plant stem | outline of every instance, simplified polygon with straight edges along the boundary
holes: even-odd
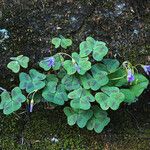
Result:
[[[38,90],[35,90],[32,96],[32,100],[33,99],[35,94],[37,91]]]
[[[69,54],[60,52],[61,53],[56,53],[60,55],[65,55],[71,58],[72,59],[73,59]]]
[[[142,66],[142,64],[136,64],[135,67],[140,66]]]
[[[127,76],[125,75],[117,78],[110,79],[113,80],[118,80],[123,78]]]

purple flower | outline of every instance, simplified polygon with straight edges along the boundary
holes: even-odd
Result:
[[[49,57],[49,58],[45,60],[48,64],[49,68],[50,67],[54,66],[55,61],[54,57]]]
[[[135,79],[131,69],[128,69],[127,72],[127,81],[130,82],[134,81]]]
[[[147,75],[150,75],[150,65],[142,65],[143,68]]]
[[[73,64],[75,65],[75,68],[78,73],[80,72],[80,67],[76,64],[78,63]]]
[[[30,107],[29,111],[32,112],[33,111],[33,107],[34,103],[33,98],[30,103]]]

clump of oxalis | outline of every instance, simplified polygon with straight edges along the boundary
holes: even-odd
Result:
[[[39,67],[44,70],[41,72],[35,69],[31,68],[28,73],[24,72],[20,72],[20,68],[28,68],[29,58],[26,56],[21,55],[17,57],[11,57],[11,62],[6,66],[15,73],[19,73],[19,80],[20,82],[18,86],[13,88],[11,92],[4,90],[1,94],[1,98],[0,109],[2,109],[4,114],[8,115],[20,109],[22,105],[26,104],[26,111],[30,112],[34,111],[34,106],[40,103],[48,104],[55,107],[64,105],[64,112],[67,118],[68,125],[72,125],[77,124],[81,128],[85,127],[89,130],[93,130],[99,134],[110,121],[107,111],[108,109],[117,110],[123,102],[129,104],[136,102],[138,98],[147,87],[149,83],[148,79],[143,75],[138,72],[138,67],[142,67],[148,76],[150,72],[150,65],[145,65],[139,64],[134,66],[128,61],[123,62],[121,65],[117,59],[104,58],[107,54],[109,50],[108,49],[105,42],[99,41],[91,37],[87,37],[85,41],[81,42],[79,46],[79,53],[74,52],[70,55],[67,53],[61,52],[45,58],[39,62]],[[58,38],[53,38],[51,41],[55,48],[60,48],[66,49],[72,45],[72,40],[61,36]]]

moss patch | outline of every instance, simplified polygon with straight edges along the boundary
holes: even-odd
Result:
[[[148,125],[149,119],[148,121],[148,116],[145,116],[144,113],[139,113],[139,118],[135,121],[131,115],[123,108],[115,112],[110,112],[111,122],[109,126],[105,128],[105,129],[101,134],[97,134],[94,132],[89,131],[85,129],[80,129],[76,126],[70,127],[66,122],[66,118],[63,112],[62,113],[62,108],[58,108],[54,110],[41,110],[41,108],[37,108],[30,118],[22,116],[18,121],[14,115],[7,117],[1,116],[2,119],[1,126],[0,147],[5,150],[13,149],[18,150],[22,149],[24,150],[28,149],[43,150],[60,150],[58,149],[67,150],[101,150],[105,149],[124,150],[124,149],[129,150],[135,150],[139,149],[148,150],[150,145],[149,141],[150,133],[149,129],[144,125]],[[56,138],[59,142],[53,142],[52,139]],[[133,117],[138,112],[133,111]],[[136,122],[138,120],[138,126],[137,126]],[[137,127],[140,126],[140,129]]]

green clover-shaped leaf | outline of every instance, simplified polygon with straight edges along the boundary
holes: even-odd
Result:
[[[41,89],[45,86],[45,82],[43,81],[46,77],[44,74],[40,73],[34,69],[31,69],[29,72],[29,74],[23,72],[19,74],[20,85],[18,86],[22,89],[25,89],[27,93],[30,93],[36,90],[40,90]]]
[[[96,93],[95,98],[96,100],[100,105],[103,110],[106,110],[110,108],[113,110],[117,110],[122,102],[124,101],[125,97],[125,95],[121,92],[120,92],[119,88],[115,87],[111,87],[107,86],[105,87],[103,87],[101,88],[102,92],[100,92]]]
[[[67,94],[65,88],[66,87],[62,84],[58,84],[58,77],[57,79],[56,75],[52,74],[48,74],[50,75],[47,75],[46,80],[46,86],[43,91],[42,93],[42,97],[47,101],[57,105],[64,105],[65,101],[69,100],[68,99]]]
[[[93,58],[97,61],[101,61],[106,54],[108,53],[108,49],[105,45],[104,42],[96,41],[94,46],[93,49],[93,55],[92,53]]]
[[[72,58],[73,58],[72,60],[68,60],[64,61],[64,65],[63,66],[64,68],[67,72],[67,74],[71,75],[77,72],[79,73],[77,74],[84,75],[89,69],[90,71],[91,66],[91,62],[89,60],[88,62],[88,57],[82,58],[75,52],[73,53],[72,54]]]
[[[7,115],[12,113],[13,112],[17,110],[21,107],[21,103],[25,102],[26,100],[26,98],[22,93],[19,87],[15,87],[11,92],[11,96],[9,93],[10,92],[5,91],[1,94],[1,98],[0,109],[3,109],[3,113]]]
[[[70,126],[74,125],[75,123],[81,128],[85,127],[88,121],[92,116],[93,114],[92,110],[74,110],[74,109],[69,107],[65,107],[64,110],[64,112],[67,117],[67,121]]]
[[[118,70],[119,65],[119,61],[116,59],[103,59],[103,63],[104,63],[109,73],[112,73],[116,71],[117,70]]]
[[[93,106],[92,108],[94,116],[93,114],[93,117],[87,122],[87,126],[86,124],[88,130],[93,130],[98,133],[102,132],[102,131],[106,125],[110,122],[110,119],[111,118],[107,117],[107,112],[101,109],[97,106]]]
[[[78,89],[80,86],[79,80],[73,75],[71,75],[73,76],[65,75],[61,81],[61,83],[65,86],[66,90],[70,91],[73,90]]]
[[[57,48],[59,47],[61,43],[61,39],[59,38],[52,38],[52,44],[54,44],[56,49]]]
[[[57,82],[53,81],[49,81],[45,89],[43,90],[42,95],[45,100],[49,102],[51,102],[58,105],[64,105],[65,101],[69,100],[68,99],[68,98],[64,85],[61,84],[57,85]]]
[[[24,68],[27,68],[28,66],[29,58],[25,56],[21,55],[17,56],[19,57],[12,57],[9,59],[13,60],[7,64],[7,67],[13,71],[14,73],[18,73],[20,70],[20,66]]]
[[[100,89],[106,94],[109,95],[113,93],[118,93],[119,92],[119,88],[117,87],[109,86],[105,86]]]
[[[128,103],[132,103],[136,101],[136,98],[133,92],[129,89],[120,89],[120,90],[125,96],[124,102]]]
[[[130,88],[132,92],[133,92],[136,97],[140,96],[144,90],[145,89],[146,89],[149,83],[148,79],[141,74],[135,74],[134,77],[135,75],[135,79],[133,83],[132,84],[131,88]]]
[[[103,71],[107,72],[107,68],[104,64],[100,63],[96,63],[98,64],[94,64],[91,69],[91,72],[94,74],[98,73],[102,71]]]
[[[19,61],[12,61],[8,63],[7,68],[11,69],[14,73],[18,73],[20,70],[20,66],[18,62]]]
[[[91,72],[92,70],[92,75],[91,75],[88,73],[84,74],[86,75],[80,76],[80,78],[81,82],[84,88],[86,89],[90,89],[90,88],[95,91],[101,89],[99,88],[105,85],[109,82],[108,74],[105,70],[104,72],[103,69],[99,68],[97,68],[97,66],[92,67],[94,66],[92,66]]]
[[[91,53],[95,43],[95,41],[92,37],[88,37],[87,36],[86,41],[81,42],[80,47],[79,45],[80,51],[80,55],[81,57],[85,57],[89,55]]]
[[[75,62],[74,64],[71,60],[66,60],[65,62],[64,60],[63,66],[65,70],[66,70],[68,75],[72,75],[73,74],[77,71],[75,66]]]
[[[83,59],[80,59],[79,63],[78,64],[80,71],[78,72],[80,75],[84,75],[87,71],[91,69],[91,62]]]
[[[62,79],[67,73],[65,69],[63,68],[61,68],[58,72],[57,74],[58,78]]]
[[[61,47],[62,47],[66,49],[68,49],[66,48],[72,45],[72,41],[73,40],[69,39],[62,38],[61,43]]]
[[[90,79],[91,80],[87,82],[90,82],[90,86],[92,90],[96,91],[97,90],[101,87],[105,85],[109,82],[109,79],[107,75],[109,74],[106,72],[106,67],[102,64],[96,64],[92,66],[91,70],[93,77],[94,78]]]
[[[79,45],[80,51],[80,55],[81,57],[85,57],[88,56],[92,51],[93,53],[92,55],[93,57],[96,61],[101,61],[103,58],[108,52],[108,48],[107,48],[105,43],[101,41],[97,41],[95,40],[91,37],[87,37],[86,40],[86,41],[81,42],[80,47]]]
[[[67,39],[62,36],[59,37],[61,38],[53,38],[52,40],[52,44],[56,46],[54,47],[57,48],[61,46],[62,47],[65,49],[68,49],[66,48],[72,45],[72,40],[71,39]]]
[[[99,88],[105,85],[109,82],[108,73],[106,71],[102,71],[105,70],[101,67],[101,63],[100,65],[96,64],[97,65],[92,66],[91,70],[92,74],[91,76],[89,73],[87,73],[84,75],[80,77],[81,82],[84,88],[86,89],[90,89],[90,88],[95,91],[101,89]]]
[[[100,71],[96,73],[92,73],[93,75],[93,79],[91,81],[90,85],[91,89],[95,91],[99,89],[101,87],[107,84],[109,80],[107,76],[107,72],[103,71]]]
[[[54,74],[49,74],[46,76],[46,80],[47,82],[52,81],[58,82],[58,79],[56,75]]]
[[[91,87],[91,80],[93,79],[91,75],[88,73],[85,74],[81,76],[79,76],[83,87],[86,89],[90,89]]]
[[[91,93],[87,90],[83,89],[81,86],[79,89],[73,91],[68,94],[68,98],[72,99],[70,103],[71,107],[75,109],[79,109],[88,110],[91,106],[90,102],[94,102],[95,100]]]

